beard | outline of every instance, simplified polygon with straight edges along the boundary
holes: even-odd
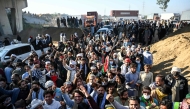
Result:
[[[26,87],[22,87],[19,89],[23,90],[27,90],[27,86]]]
[[[97,75],[99,73],[97,72],[91,72],[95,75]]]
[[[127,100],[129,98],[122,98],[124,97],[120,98],[123,100]]]
[[[103,98],[104,97],[104,93],[103,95],[102,93],[98,95],[98,98]]]

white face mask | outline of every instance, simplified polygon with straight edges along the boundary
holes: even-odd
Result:
[[[110,48],[108,47],[106,47],[106,52],[109,52],[110,50]]]
[[[81,61],[77,61],[77,62],[79,65]]]
[[[142,54],[142,52],[140,51],[138,51],[138,54]]]
[[[90,81],[89,83],[90,87],[92,84]]]
[[[113,61],[110,61],[110,64],[113,64]]]
[[[107,83],[106,82],[102,82],[102,85],[107,85]]]
[[[115,81],[112,79],[108,78],[108,81]]]
[[[136,63],[140,63],[140,61],[136,61]]]
[[[150,97],[150,95],[146,95],[144,93],[143,96],[145,99],[149,99]]]

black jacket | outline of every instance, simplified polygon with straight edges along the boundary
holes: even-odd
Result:
[[[168,75],[165,77],[165,81],[166,85],[170,86],[172,89],[176,84],[177,81],[179,84],[180,85],[176,87],[179,87],[179,101],[175,101],[177,102],[181,102],[185,97],[187,93],[188,95],[188,82],[186,78],[180,75],[179,74],[179,78],[178,79],[174,79],[172,75],[170,75],[172,74]],[[173,95],[172,96],[173,98]]]

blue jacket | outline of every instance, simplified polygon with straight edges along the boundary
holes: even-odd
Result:
[[[11,96],[11,101],[14,105],[17,100],[20,90],[20,88],[15,88],[12,90],[6,90],[0,87],[0,93],[10,96]],[[30,85],[27,86],[30,87]]]
[[[57,101],[63,101],[61,89],[60,88],[56,88],[55,93],[55,97],[53,98]]]
[[[15,88],[12,90],[6,90],[0,87],[0,93],[10,96],[11,96],[11,99],[13,100],[11,100],[13,104],[17,101],[18,95],[20,91],[20,89],[19,88]]]

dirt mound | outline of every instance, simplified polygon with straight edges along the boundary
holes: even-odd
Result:
[[[19,33],[19,34],[21,37],[23,42],[27,42],[28,37],[31,36],[35,37],[36,36],[39,34],[48,34],[52,37],[53,41],[59,41],[60,39],[60,33],[62,30],[65,34],[66,33],[67,36],[70,37],[70,35],[75,33],[76,31],[79,37],[80,36],[84,33],[80,30],[82,29],[76,28],[58,28],[50,27],[48,28],[29,28],[24,30]]]
[[[183,77],[184,76],[188,78],[186,79],[190,79],[190,58],[190,26],[189,26],[182,29],[175,31],[177,32],[172,33],[167,37],[156,43],[151,46],[151,52],[153,53],[153,57],[154,65],[152,69],[153,72],[156,73],[160,73],[164,75],[165,75],[168,73],[170,73],[172,66],[176,66],[180,68],[181,68]]]

